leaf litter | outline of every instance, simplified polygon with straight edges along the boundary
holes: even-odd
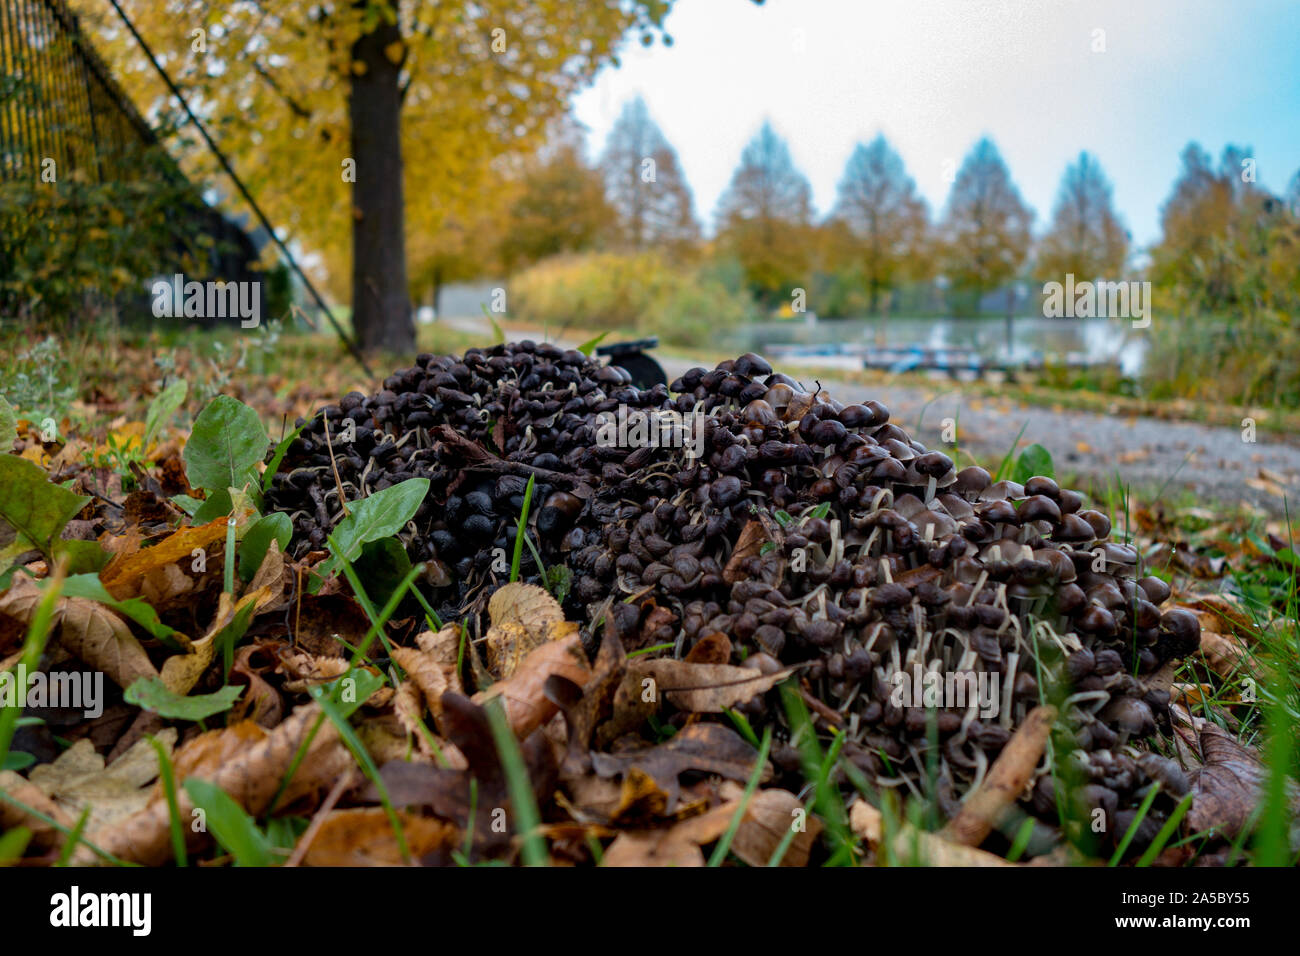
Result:
[[[200,422],[197,441],[150,443],[163,428],[153,418],[134,438],[151,452],[134,491],[75,470],[72,454],[43,456],[39,483],[28,445],[0,462],[48,495],[26,505],[0,501],[0,542],[10,575],[0,598],[0,667],[14,669],[44,593],[38,581],[75,557],[58,542],[74,538],[100,548],[99,582],[117,607],[81,595],[55,601],[44,667],[76,662],[103,673],[118,689],[113,706],[138,715],[109,743],[82,736],[52,759],[0,774],[0,828],[28,827],[31,863],[54,862],[84,810],[88,817],[73,861],[163,864],[172,861],[172,811],[159,774],[158,747],[173,766],[179,817],[189,821],[197,806],[183,782],[197,779],[217,785],[258,828],[279,817],[297,822],[298,844],[282,858],[313,866],[519,862],[522,843],[508,781],[521,772],[544,816],[539,828],[554,864],[702,866],[722,841],[732,863],[799,866],[826,860],[828,830],[817,778],[789,790],[791,747],[764,761],[742,715],[747,704],[798,682],[798,666],[766,671],[732,665],[732,645],[722,633],[698,641],[688,657],[626,655],[675,616],[666,608],[648,608],[644,630],[631,634],[609,606],[598,639],[569,620],[545,588],[518,582],[501,585],[487,598],[487,632],[471,636],[463,622],[394,617],[373,628],[374,609],[332,572],[401,524],[406,502],[370,502],[338,556],[326,550],[289,564],[273,527],[256,532],[232,585],[225,550],[253,525],[253,510],[196,523],[168,496],[216,495],[256,475],[266,434],[240,406],[226,402]],[[1191,798],[1184,829],[1235,837],[1254,820],[1269,780],[1259,754],[1217,725],[1189,712],[1244,675],[1263,681],[1271,674],[1251,636],[1260,623],[1236,594],[1204,589],[1224,574],[1225,555],[1296,569],[1278,528],[1259,547],[1223,521],[1186,534],[1161,508],[1127,503],[1147,555],[1202,584],[1178,596],[1202,621],[1205,681],[1168,683],[1183,718],[1166,737],[1188,773]],[[1022,726],[945,828],[934,833],[897,816],[888,794],[854,795],[844,817],[857,862],[891,863],[911,855],[931,865],[1009,865],[1001,839],[1046,744],[1051,717]],[[782,532],[754,521],[746,529],[723,574],[729,583],[744,577],[741,565]],[[371,754],[377,774],[364,773],[332,713],[310,697],[324,688]],[[487,708],[501,706],[519,745],[516,765],[494,744]],[[184,827],[188,853],[221,854],[211,834]],[[347,694],[362,673],[385,686],[358,701]],[[69,480],[92,496],[69,496],[46,478]],[[834,714],[815,707],[812,726],[834,727]],[[180,401],[172,390],[158,414],[168,418]]]

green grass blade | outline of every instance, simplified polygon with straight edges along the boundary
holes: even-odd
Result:
[[[500,700],[494,698],[485,705],[493,736],[506,778],[508,794],[517,820],[516,831],[522,838],[522,857],[528,866],[549,866],[549,854],[545,841],[538,831],[540,817],[524,760],[513,731],[510,727]]]
[[[708,862],[708,867],[719,867],[726,858],[728,852],[760,781],[770,749],[772,737],[772,728],[770,724],[764,732],[754,770],[747,782],[743,795],[726,831],[718,842]]]

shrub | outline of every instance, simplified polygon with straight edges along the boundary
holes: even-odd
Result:
[[[755,307],[745,294],[729,288],[724,276],[705,268],[691,268],[672,262],[657,252],[625,253],[602,252],[554,257],[538,263],[511,279],[511,312],[522,320],[548,327],[554,333],[567,327],[607,330],[622,335],[659,335],[665,343],[700,346],[714,342],[719,334],[752,318]]]

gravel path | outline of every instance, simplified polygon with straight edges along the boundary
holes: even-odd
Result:
[[[1052,452],[1058,477],[1075,484],[1115,485],[1117,474],[1140,500],[1163,491],[1165,498],[1178,491],[1190,491],[1207,505],[1246,502],[1273,515],[1281,515],[1288,506],[1300,511],[1300,447],[1261,431],[1254,442],[1244,441],[1241,429],[1124,415],[1110,416],[1089,412],[1028,406],[1012,401],[965,393],[962,383],[936,383],[935,387],[861,385],[820,377],[821,384],[843,402],[874,398],[889,407],[892,420],[928,446],[942,449],[941,435],[944,419],[955,419],[959,446],[984,463],[998,463],[1024,428],[1020,447],[1037,442]],[[673,357],[665,349],[655,354],[672,379],[697,363]],[[510,339],[530,337],[530,333],[505,331]],[[454,323],[469,330],[472,319]],[[787,372],[800,379],[797,368]]]

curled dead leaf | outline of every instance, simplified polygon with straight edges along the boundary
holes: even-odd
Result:
[[[503,586],[493,593],[488,605],[490,624],[485,640],[488,671],[498,680],[507,679],[532,650],[548,642],[561,639],[577,632],[577,625],[566,621],[556,599],[541,587],[521,582],[513,582]]]
[[[746,577],[741,567],[748,558],[758,556],[764,543],[769,540],[768,532],[759,520],[749,520],[743,528],[730,557],[723,571],[724,583],[734,584]]]
[[[652,680],[655,693],[666,697],[669,703],[681,710],[697,713],[720,713],[769,690],[794,673],[797,667],[788,667],[766,675],[755,669],[722,664],[699,664],[668,658],[635,661],[629,667],[629,680],[639,683],[647,679]]]
[[[580,686],[586,683],[592,675],[582,648],[580,635],[575,632],[537,647],[523,658],[510,677],[475,695],[472,700],[481,704],[495,697],[501,698],[510,725],[518,737],[525,738],[557,712],[559,707],[546,696],[546,682],[553,677],[564,678]]]

